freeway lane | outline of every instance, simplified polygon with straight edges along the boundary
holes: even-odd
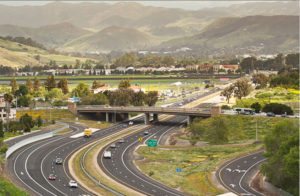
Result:
[[[7,166],[11,176],[12,176],[13,180],[26,189],[33,195],[80,195],[88,192],[79,186],[79,188],[75,189],[71,189],[67,186],[70,179],[71,179],[67,162],[70,154],[76,150],[100,138],[103,138],[126,128],[123,123],[121,123],[111,127],[97,132],[93,134],[92,138],[87,139],[82,137],[75,139],[70,138],[70,136],[83,131],[83,127],[74,124],[69,127],[76,131],[65,136],[58,136],[28,145],[17,151],[9,157]],[[57,175],[57,180],[49,182],[48,176],[51,172]],[[63,165],[55,165],[54,160],[55,162],[56,157],[61,157],[64,161]],[[141,123],[141,117],[135,121],[135,124]]]
[[[170,195],[174,196],[183,195],[183,193],[166,186],[156,181],[141,173],[135,166],[132,161],[133,159],[132,155],[134,150],[140,143],[138,138],[142,137],[144,141],[150,138],[154,138],[159,139],[165,132],[169,131],[175,127],[183,124],[186,119],[179,116],[167,121],[171,124],[167,125],[164,121],[164,123],[157,123],[153,125],[153,126],[135,134],[133,134],[124,138],[125,143],[118,143],[116,148],[112,149],[108,147],[100,152],[98,156],[98,163],[103,171],[108,175],[119,182],[136,190],[147,195]],[[103,158],[103,154],[104,150],[110,150],[112,153],[112,159],[107,159]],[[148,131],[150,135],[144,135],[144,131]]]
[[[216,172],[216,176],[221,184],[227,189],[230,191],[235,193],[239,195],[257,195],[262,196],[263,194],[258,192],[249,186],[249,180],[250,182],[252,175],[253,177],[253,171],[254,167],[256,167],[264,161],[266,160],[263,156],[263,152],[261,151],[253,154],[242,157],[235,159],[232,160],[227,163],[226,163]]]

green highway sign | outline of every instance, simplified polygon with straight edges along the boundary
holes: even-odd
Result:
[[[149,139],[147,142],[148,147],[156,147],[157,145],[157,140],[155,139]]]

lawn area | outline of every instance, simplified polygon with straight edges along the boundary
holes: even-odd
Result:
[[[52,109],[50,110],[42,109],[40,110],[18,110],[17,113],[17,118],[19,118],[26,113],[31,116],[35,119],[39,116],[44,120],[50,120],[50,118],[53,120],[75,120],[76,117],[70,111],[66,109]]]
[[[15,196],[28,196],[30,195],[16,187],[15,185],[6,179],[0,176],[0,195],[3,196],[8,196],[12,195]]]
[[[180,190],[189,195],[216,195],[222,192],[215,187],[212,182],[211,179],[212,172],[216,170],[217,166],[222,163],[226,159],[230,159],[244,153],[256,150],[262,146],[258,145],[233,145],[229,146],[213,145],[215,146],[195,147],[186,147],[182,148],[174,147],[165,147],[151,148],[143,146],[137,150],[138,154],[144,157],[144,160],[136,162],[139,168],[147,175],[169,186]],[[176,168],[181,168],[182,172],[176,172]]]

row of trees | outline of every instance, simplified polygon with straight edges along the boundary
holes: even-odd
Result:
[[[158,100],[158,91],[150,91],[147,93],[142,92],[144,91],[135,92],[130,88],[131,84],[130,84],[129,80],[122,80],[119,84],[118,89],[114,91],[105,91],[102,93],[92,94],[90,90],[88,85],[83,83],[78,84],[76,88],[72,92],[73,96],[81,97],[81,101],[80,104],[85,105],[104,105],[108,104],[112,106],[126,106],[130,105],[137,106],[141,106],[146,105],[151,106],[155,105]],[[92,85],[92,90],[105,85],[102,82],[94,81]]]
[[[233,95],[239,99],[242,99],[240,98],[245,97],[251,93],[252,87],[249,80],[245,79],[246,78],[242,78],[238,80],[233,84],[227,87],[221,92],[221,96],[227,97],[226,98],[226,99],[229,104],[230,99],[232,96]]]

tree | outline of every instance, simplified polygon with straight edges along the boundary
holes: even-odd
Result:
[[[21,84],[23,85],[20,85],[18,90],[16,91],[15,92],[15,96],[24,96],[28,94],[29,92],[28,88],[26,87],[28,86]]]
[[[30,78],[29,77],[26,81],[26,86],[30,94],[31,93],[33,92],[33,86],[32,82]]]
[[[20,96],[17,100],[17,103],[19,107],[29,107],[32,102],[32,100],[30,96],[28,95],[22,95],[24,96]]]
[[[46,89],[49,91],[54,88],[56,88],[56,83],[55,79],[53,75],[49,76],[48,76],[44,84]]]
[[[283,104],[277,103],[269,103],[264,106],[262,111],[265,112],[273,112],[275,114],[284,114],[286,113],[287,115],[291,115],[293,114],[293,110],[288,106]]]
[[[145,95],[144,92],[140,91],[136,93],[133,93],[131,101],[131,104],[135,106],[143,106],[144,102]]]
[[[76,86],[77,87],[73,89],[72,94],[73,96],[84,97],[90,95],[91,91],[90,93],[89,86],[87,84],[80,82],[82,83],[80,83]]]
[[[130,66],[134,66],[136,62],[137,58],[135,54],[133,53],[127,53],[117,59],[116,60],[114,64],[116,65],[114,66],[123,66],[127,67]]]
[[[220,144],[227,143],[228,141],[228,128],[224,119],[220,117],[215,117],[217,118],[213,118],[212,122],[208,128],[209,129],[205,132],[207,140],[211,143],[214,144]]]
[[[287,65],[291,65],[295,68],[299,68],[299,53],[295,53],[297,54],[288,54],[286,57],[286,63]]]
[[[83,105],[105,105],[109,103],[108,99],[106,95],[101,93],[97,93],[99,94],[95,94],[87,96],[81,98],[80,104]]]
[[[234,84],[234,91],[235,97],[238,97],[236,98],[241,99],[243,97],[245,97],[250,94],[250,93],[252,89],[251,84],[249,84],[249,80],[248,80],[244,78],[237,80]]]
[[[255,67],[256,63],[257,59],[254,57],[246,57],[248,58],[244,58],[241,62],[240,65],[242,70],[248,73],[249,73],[253,72],[256,67],[256,65]]]
[[[94,80],[92,85],[92,89],[95,89],[105,86],[105,84],[100,82],[101,81]]]
[[[5,107],[6,115],[6,120],[8,126],[10,113],[11,104],[13,100],[13,96],[11,94],[5,93],[7,94],[4,94]],[[8,130],[8,127],[7,128]]]
[[[145,95],[144,100],[145,104],[149,106],[154,106],[158,100],[158,92],[156,91],[150,91]]]
[[[256,73],[253,77],[253,84],[254,82],[258,89],[259,88],[263,88],[267,87],[267,86],[269,79],[267,76],[261,73],[257,74]]]
[[[134,92],[130,89],[118,89],[118,90],[111,92],[108,93],[108,96],[110,105],[117,106],[127,106],[133,101],[131,101],[133,93]]]
[[[22,125],[24,132],[29,132],[32,130],[30,129],[34,127],[34,122],[31,116],[26,113],[25,115],[24,113],[24,115],[20,117],[19,121]]]
[[[36,77],[34,78],[33,89],[34,91],[38,91],[40,86],[41,86],[40,83],[39,79],[36,78]]]
[[[299,126],[298,122],[294,122],[286,120],[277,124],[274,129],[267,133],[264,140],[265,147],[266,151],[265,156],[268,160],[262,166],[262,172],[266,175],[268,179],[272,184],[285,190],[294,195],[299,195],[299,182],[298,184],[299,176]]]
[[[118,87],[120,89],[126,89],[130,87],[131,85],[129,80],[121,80]]]
[[[57,88],[54,88],[52,89],[46,93],[45,97],[46,99],[47,100],[51,102],[54,100],[60,100],[62,99],[64,94],[63,93],[61,89]]]
[[[11,89],[11,93],[14,94],[15,94],[16,90],[18,89],[18,85],[15,78],[13,78],[10,83]]]
[[[38,116],[38,117],[35,122],[35,123],[37,127],[41,127],[43,123],[41,116]]]
[[[256,113],[259,113],[262,107],[260,103],[256,102],[254,103],[250,106],[250,107],[254,109]]]
[[[68,83],[67,79],[63,78],[65,79],[62,79],[58,82],[57,87],[61,89],[63,93],[63,94],[67,94],[69,91],[68,87]]]
[[[3,122],[1,121],[0,121],[0,138],[2,138],[4,137]],[[1,140],[2,139],[0,139],[0,140]]]
[[[234,86],[232,85],[231,85],[227,87],[221,92],[221,96],[227,97],[226,98],[228,104],[229,102],[234,90]]]

